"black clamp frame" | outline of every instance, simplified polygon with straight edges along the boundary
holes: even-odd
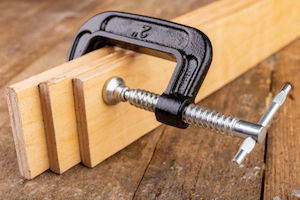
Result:
[[[207,73],[212,59],[212,47],[209,39],[204,33],[194,28],[163,20],[154,18],[126,13],[116,12],[105,12],[95,16],[86,22],[78,31],[72,43],[68,56],[68,61],[74,59],[94,50],[102,47],[106,45],[115,45],[124,48],[158,57],[178,62],[166,90],[160,97],[156,106],[155,113],[157,120],[165,124],[171,125],[180,128],[187,128],[188,124],[184,122],[181,118],[183,110],[187,103],[193,103]]]

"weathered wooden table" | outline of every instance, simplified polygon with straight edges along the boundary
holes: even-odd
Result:
[[[258,145],[239,169],[231,167],[230,162],[243,140],[229,138],[192,126],[185,130],[181,130],[163,125],[148,134],[92,169],[77,165],[62,175],[57,175],[48,171],[29,181],[24,180],[19,174],[17,161],[6,101],[5,91],[7,86],[28,77],[65,62],[69,46],[73,36],[82,23],[95,14],[108,10],[126,11],[166,19],[171,19],[213,1],[209,0],[144,1],[132,0],[127,1],[105,0],[100,1],[92,0],[12,1],[2,0],[0,4],[1,15],[0,22],[0,129],[0,199],[277,199],[295,199],[300,196],[300,110],[300,84],[300,39],[294,42],[206,99],[199,103],[205,107],[213,108],[249,121],[257,122],[265,111],[274,93],[278,92],[286,81],[292,84],[293,88],[286,102],[274,119],[265,143]]]

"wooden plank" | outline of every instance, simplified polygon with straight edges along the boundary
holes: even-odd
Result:
[[[286,10],[293,9],[300,11],[300,4],[297,8],[293,3],[287,5],[285,1],[279,0],[268,0],[256,2],[252,1],[234,1],[233,0],[217,2],[192,12],[174,21],[193,26],[202,30],[208,35],[212,42],[214,50],[214,59],[212,65],[196,100],[197,102],[239,76],[246,71],[278,49],[284,46],[293,39],[300,33],[300,29],[292,34],[282,32],[283,26],[288,30],[294,31],[296,27],[290,25],[294,23],[294,15],[285,14]],[[83,163],[89,167],[93,167],[105,159],[128,145],[160,124],[156,120],[153,113],[149,113],[142,110],[137,110],[129,105],[107,106],[102,100],[101,91],[104,84],[107,79],[112,76],[119,76],[123,78],[131,88],[141,88],[161,94],[166,87],[174,68],[169,62],[144,56],[137,59],[123,66],[111,68],[111,69],[102,68],[96,69],[74,79],[75,97],[77,102],[78,130],[81,141],[81,151],[84,158]],[[287,22],[292,23],[286,27]]]
[[[6,41],[5,37],[0,37],[1,46],[6,48],[3,52],[7,53],[6,50],[12,48],[10,56],[6,54],[1,54],[1,56],[5,55],[1,61],[7,61],[10,57],[14,58],[13,62],[9,62],[7,66],[10,70],[5,72],[1,69],[3,73],[0,78],[5,81],[11,77],[11,73],[16,73],[21,66],[23,68],[28,65],[25,63],[30,63],[40,55],[44,55],[35,61],[17,76],[10,81],[11,84],[46,70],[65,61],[70,44],[73,38],[69,37],[60,42],[59,40],[66,35],[71,36],[83,22],[92,16],[100,12],[108,10],[129,11],[134,8],[134,13],[141,14],[167,19],[171,19],[181,14],[183,14],[195,8],[208,4],[215,0],[210,0],[196,1],[182,4],[181,0],[174,1],[171,8],[168,2],[156,0],[150,3],[145,1],[130,0],[122,3],[109,0],[103,0],[102,2],[96,1],[90,4],[86,1],[81,5],[72,0],[72,4],[79,6],[77,11],[81,14],[70,18],[65,15],[65,9],[70,9],[69,2],[51,1],[50,12],[45,12],[45,3],[38,1],[23,1],[18,3],[1,1],[0,5],[3,11],[4,18],[8,18],[3,21],[0,27],[5,27],[6,32],[11,34],[11,39]],[[30,127],[30,123],[23,124],[23,126],[29,126],[29,128],[24,127],[14,128],[19,134],[23,134],[25,138],[41,138],[32,141],[38,140],[38,142],[29,142],[25,144],[22,140],[20,145],[24,145],[26,149],[26,154],[28,158],[40,158],[38,159],[30,159],[23,163],[19,162],[20,170],[22,175],[29,179],[41,173],[49,168],[49,163],[47,157],[36,155],[47,155],[47,151],[42,121],[41,112],[33,112],[29,114],[25,112],[19,114],[21,121],[25,121],[29,119],[33,122],[32,126],[37,128],[33,130]],[[66,31],[66,29],[59,31],[53,28],[40,30],[38,27],[48,24],[54,25],[52,17],[66,16],[66,18],[57,18],[63,20],[59,22],[61,26],[68,29],[68,33],[62,35],[60,31]],[[30,101],[39,102],[39,97],[37,92],[26,98],[22,98],[22,106],[27,104],[31,106],[31,110],[39,110],[41,103],[33,104]],[[15,20],[21,15],[14,15],[13,11],[18,11],[26,10],[27,14],[23,16],[25,20]],[[31,42],[29,37],[22,37],[18,34],[24,36],[23,31],[24,29],[28,35],[33,35],[32,32],[36,34]],[[6,120],[5,116],[7,108],[3,108],[2,122]],[[43,20],[35,20],[34,23],[27,23],[30,18],[38,18]],[[18,46],[23,38],[25,38],[28,43]],[[17,156],[20,152],[20,146],[16,144]],[[14,31],[16,26],[22,29],[22,32]],[[48,40],[48,35],[45,35],[43,31],[48,31],[49,35],[52,39]],[[26,175],[21,171],[21,167],[27,170]],[[31,82],[31,79],[21,82],[26,86],[26,81]],[[45,54],[46,49],[52,48],[51,50]],[[60,43],[54,47],[52,47],[56,42]],[[8,41],[10,45],[3,45],[7,43]],[[59,8],[60,12],[55,8]],[[39,81],[46,81],[47,79]],[[16,55],[22,55],[21,57]],[[0,66],[6,66],[5,64]]]
[[[227,137],[195,126],[189,126],[186,130],[181,130],[168,126],[165,130],[157,145],[156,149],[137,191],[134,199],[254,199],[252,200],[260,199],[261,191],[261,183],[263,175],[264,149],[264,143],[256,146],[240,168],[231,167],[231,161],[237,152],[243,140],[238,138]],[[276,60],[274,56],[253,69],[199,103],[203,107],[212,109],[232,115],[239,118],[253,122],[258,122],[260,118],[267,108],[265,100],[268,97],[271,71],[272,66]]]
[[[8,87],[7,94],[8,104],[14,138],[20,171],[23,176],[28,179],[32,178],[41,173],[49,168],[49,163],[42,114],[39,93],[38,84],[43,81],[55,78],[61,74],[85,65],[86,60],[85,56],[74,62],[69,62],[49,70]],[[108,48],[89,54],[89,58],[97,62],[101,61],[103,57],[108,55],[113,52],[113,48]]]
[[[273,95],[280,89],[285,82],[289,82],[293,87],[284,105],[279,110],[272,123],[272,127],[267,136],[266,166],[264,188],[264,199],[298,199],[300,196],[300,158],[300,140],[299,136],[300,130],[299,117],[300,101],[300,78],[299,80],[300,72],[299,68],[300,62],[299,56],[300,54],[300,40],[298,39],[297,41],[277,54],[278,63],[273,68],[271,88],[271,91]]]
[[[124,57],[124,50],[119,50],[105,57],[104,58],[75,69],[61,74],[53,79],[39,84],[41,103],[43,114],[46,138],[49,155],[50,167],[52,171],[60,174],[77,164],[81,162],[76,124],[76,119],[72,86],[72,79],[77,76],[101,66],[110,68],[114,66],[116,67],[130,61],[135,53],[130,53]]]
[[[175,63],[162,59],[145,56],[140,56],[129,62],[118,66],[113,66],[109,65],[105,67],[104,66],[78,77],[74,78],[74,93],[77,116],[79,136],[81,145],[82,163],[89,167],[93,167],[105,159],[128,145],[146,133],[152,130],[160,124],[155,118],[153,113],[146,112],[139,109],[133,109],[129,104],[113,106],[108,106],[102,99],[102,88],[106,80],[113,76],[120,76],[127,80],[129,85],[137,86],[161,93],[163,92],[167,85],[170,76],[175,66]],[[141,67],[141,63],[147,63],[147,67]],[[160,67],[156,67],[158,63]]]

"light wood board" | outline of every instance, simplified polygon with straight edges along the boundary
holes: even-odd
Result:
[[[28,179],[32,178],[50,168],[49,162],[44,127],[39,93],[38,84],[46,80],[52,79],[59,76],[61,74],[77,68],[86,65],[86,55],[74,61],[72,61],[51,69],[42,73],[8,87],[7,92],[7,98],[13,133],[16,149],[19,167],[21,175]],[[87,58],[96,62],[101,61],[103,57],[113,53],[113,48],[106,48],[99,51],[90,53]]]
[[[72,79],[77,76],[103,65],[113,66],[116,62],[118,66],[125,61],[130,60],[134,54],[126,56],[124,51],[118,51],[120,52],[115,52],[107,56],[100,60],[94,61],[68,72],[60,74],[59,76],[54,79],[39,84],[41,101],[47,145],[49,154],[50,168],[53,172],[60,174],[64,172],[73,166],[81,162],[78,137],[76,125],[76,118],[75,114],[73,93],[72,86]]]
[[[196,100],[200,100],[239,76],[259,62],[284,46],[300,34],[300,29],[296,30],[294,25],[300,20],[293,17],[300,15],[291,11],[300,11],[300,5],[280,0],[267,0],[263,1],[224,1],[218,2],[174,20],[200,29],[206,33],[212,41],[214,52],[214,57],[212,65]],[[122,77],[130,88],[140,88],[160,94],[165,90],[174,68],[174,64],[160,59],[143,56],[122,66],[109,68],[104,67],[96,69],[74,79],[74,93],[76,101],[79,137],[81,141],[81,152],[84,158],[82,161],[86,166],[93,167],[139,138],[159,125],[153,114],[123,103],[115,106],[109,106],[104,103],[101,95],[102,88],[106,80],[113,76]]]

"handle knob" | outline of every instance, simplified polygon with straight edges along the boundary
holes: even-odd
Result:
[[[262,126],[267,128],[268,125],[279,108],[284,102],[285,101],[288,94],[292,88],[291,84],[286,83],[283,87],[281,91],[275,96],[272,103],[266,112],[261,119],[258,124],[262,125]],[[233,159],[232,162],[232,166],[239,166],[250,152],[254,149],[256,141],[251,137],[247,137],[244,141],[240,147],[239,151]],[[266,136],[266,131],[265,134],[260,134],[257,140],[258,144],[264,141]]]

